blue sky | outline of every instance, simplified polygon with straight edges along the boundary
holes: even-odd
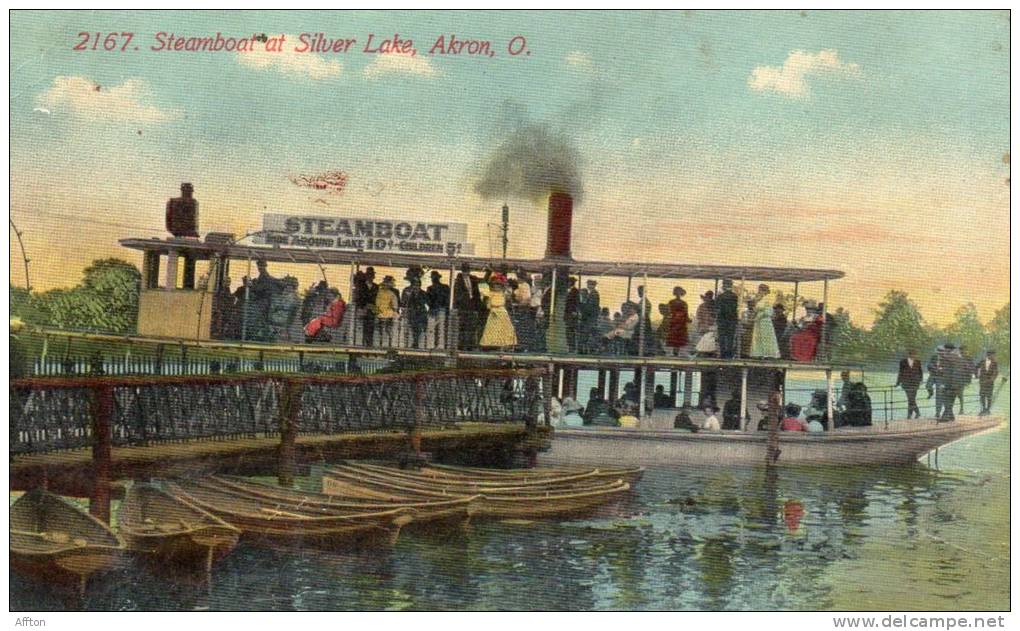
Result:
[[[581,156],[586,195],[576,212],[574,251],[580,258],[670,260],[835,267],[848,271],[841,301],[867,322],[867,310],[888,288],[905,287],[925,306],[946,311],[973,300],[985,315],[1008,299],[1008,231],[1008,227],[1009,21],[1007,12],[789,12],[496,13],[14,12],[11,31],[12,217],[26,225],[30,249],[35,249],[40,287],[71,284],[87,259],[119,253],[116,240],[130,232],[107,225],[82,228],[90,245],[64,263],[48,263],[66,228],[52,212],[81,212],[98,220],[159,230],[163,203],[185,179],[195,183],[205,230],[258,228],[262,209],[308,212],[312,199],[287,181],[287,174],[344,169],[351,177],[348,193],[330,202],[330,212],[359,216],[436,218],[466,221],[484,253],[499,204],[478,198],[471,187],[511,108],[574,138]],[[231,53],[148,52],[158,30],[196,36],[317,32],[359,39],[353,53],[260,64]],[[511,254],[540,257],[544,245],[542,204],[511,199],[515,221],[511,234]],[[439,34],[491,40],[498,53],[493,59],[427,55]],[[369,34],[413,38],[419,55],[387,65],[359,51]],[[138,52],[71,51],[79,32],[134,31]],[[919,261],[948,251],[960,261],[952,278],[934,278]],[[515,35],[526,36],[530,55],[509,57],[504,46]],[[108,90],[89,94],[89,81]]]

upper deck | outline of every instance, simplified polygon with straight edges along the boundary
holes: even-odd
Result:
[[[392,267],[424,266],[433,269],[458,269],[465,264],[475,270],[504,266],[509,269],[542,270],[557,267],[578,275],[597,277],[634,277],[710,280],[728,279],[761,282],[817,282],[844,278],[843,271],[829,269],[718,265],[687,263],[653,263],[610,261],[587,261],[559,258],[528,259],[435,255],[370,251],[317,250],[312,248],[260,246],[232,242],[220,243],[189,239],[127,238],[119,241],[125,247],[146,252],[186,254],[196,260],[209,260],[215,257],[237,260],[262,260],[268,263],[292,263],[318,265],[350,265]]]

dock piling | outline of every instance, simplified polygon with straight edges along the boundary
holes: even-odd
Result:
[[[111,471],[112,449],[112,417],[114,410],[114,396],[112,386],[102,386],[94,389],[91,404],[93,482],[89,505],[89,513],[108,524],[111,516]]]
[[[303,391],[303,383],[296,379],[288,379],[282,385],[279,405],[280,413],[279,423],[281,435],[279,449],[278,476],[278,482],[280,486],[289,488],[294,486],[295,460],[295,449],[296,437],[299,430],[299,419],[301,408],[301,399]]]

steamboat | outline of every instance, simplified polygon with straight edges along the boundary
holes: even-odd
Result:
[[[546,461],[612,465],[761,463],[765,458],[768,432],[758,430],[765,412],[760,403],[791,376],[806,372],[824,375],[824,388],[817,393],[818,413],[826,431],[811,434],[788,432],[779,435],[779,462],[826,464],[911,462],[942,445],[998,427],[1000,418],[962,416],[946,424],[930,418],[872,423],[868,422],[840,424],[833,375],[864,368],[831,360],[829,300],[831,283],[845,274],[833,269],[577,260],[571,255],[572,197],[556,191],[549,196],[546,253],[542,259],[505,258],[506,206],[504,210],[504,257],[477,257],[466,243],[466,226],[439,223],[381,222],[396,235],[402,231],[418,245],[412,250],[384,240],[377,248],[316,248],[293,241],[307,224],[309,232],[363,230],[380,225],[372,220],[276,216],[265,225],[278,228],[252,233],[260,243],[246,243],[230,234],[210,233],[201,239],[193,229],[171,238],[126,238],[119,243],[143,254],[143,267],[137,342],[166,343],[195,348],[297,353],[304,358],[342,355],[350,360],[396,356],[431,363],[438,367],[507,365],[545,369],[539,423],[549,425],[555,400],[577,400],[579,374],[596,382],[591,394],[613,405],[621,398],[621,374],[632,378],[636,427],[555,427],[551,448],[541,458]],[[719,286],[767,284],[791,289],[796,306],[807,283],[821,284],[816,347],[809,357],[756,359],[737,352],[731,359],[709,354],[668,355],[648,352],[645,337],[652,334],[642,325],[634,342],[610,354],[584,351],[571,342],[565,322],[571,284],[611,277],[626,279],[628,300],[632,301],[632,285],[640,283],[636,305],[642,322],[649,320],[651,304],[641,291],[653,280],[714,282],[717,296]],[[318,266],[324,278],[334,269],[354,287],[360,275],[371,268],[437,270],[450,287],[443,330],[425,344],[410,343],[407,331],[384,344],[362,327],[368,313],[353,300],[327,340],[312,344],[301,336],[270,340],[260,337],[250,321],[232,329],[224,324],[231,302],[231,267],[243,266],[249,279],[253,260],[261,270],[274,263]],[[463,343],[463,315],[457,293],[482,279],[471,275],[486,269],[516,273],[520,283],[533,274],[542,278],[543,301],[536,301],[545,323],[529,342],[497,349]],[[694,433],[672,427],[673,411],[690,408],[696,416],[707,402],[719,409],[731,400],[739,400],[739,427],[728,430]],[[673,409],[653,411],[649,404],[657,378],[670,381],[667,395]],[[206,283],[196,283],[196,268],[204,265]]]

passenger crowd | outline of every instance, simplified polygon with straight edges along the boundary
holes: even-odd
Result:
[[[354,276],[350,303],[323,279],[299,295],[296,277],[274,278],[263,261],[258,261],[258,277],[243,280],[240,288],[220,296],[215,314],[220,337],[258,341],[297,342],[326,342],[373,347],[397,347],[423,349],[500,350],[523,352],[548,352],[548,330],[554,324],[563,330],[564,348],[551,350],[573,354],[658,355],[734,358],[739,357],[812,361],[822,347],[824,305],[808,300],[803,303],[806,315],[798,320],[790,318],[783,303],[768,304],[769,287],[763,284],[741,301],[730,280],[723,280],[721,292],[705,291],[696,308],[689,307],[684,287],[673,287],[671,299],[654,307],[643,286],[638,286],[636,300],[627,300],[612,310],[601,298],[597,280],[566,277],[566,291],[557,290],[555,314],[550,277],[518,270],[485,269],[479,277],[465,264],[449,286],[439,271],[426,272],[420,267],[407,268],[399,288],[395,276],[378,277],[373,266],[358,270]]]

